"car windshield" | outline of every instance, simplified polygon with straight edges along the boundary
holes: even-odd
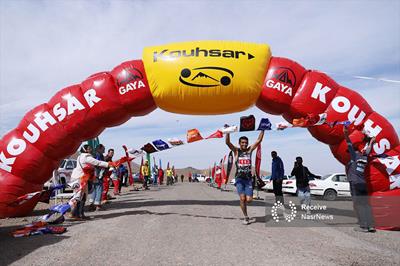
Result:
[[[321,180],[324,180],[330,177],[331,175],[330,173],[329,175],[325,175],[321,177]]]
[[[59,168],[63,168],[65,166],[66,160],[65,159],[61,161]]]

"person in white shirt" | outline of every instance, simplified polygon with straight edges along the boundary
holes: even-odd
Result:
[[[74,192],[72,197],[69,202],[71,209],[71,218],[78,220],[84,219],[86,218],[83,212],[85,202],[88,191],[87,190],[88,181],[91,180],[94,174],[94,166],[108,168],[112,162],[107,162],[96,160],[91,154],[93,150],[92,147],[86,144],[80,150],[81,154],[77,157],[77,167],[73,169],[70,180],[69,185],[73,188]]]

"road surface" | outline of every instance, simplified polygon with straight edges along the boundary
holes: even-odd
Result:
[[[338,200],[335,215],[342,215],[345,220],[340,220],[342,224],[335,226],[322,224],[294,226],[272,224],[270,209],[273,199],[271,193],[259,193],[267,201],[257,200],[249,209],[249,215],[254,218],[254,223],[247,226],[241,224],[241,214],[236,193],[219,191],[205,184],[195,183],[179,183],[171,187],[163,186],[146,191],[129,191],[108,205],[105,211],[88,213],[94,220],[83,222],[66,222],[69,231],[62,235],[47,235],[22,238],[11,238],[8,233],[15,227],[0,225],[0,265],[163,265],[400,265],[400,232],[379,231],[374,234],[357,233],[353,231],[355,219],[351,215],[351,200]],[[285,201],[298,202],[296,197],[286,196]]]

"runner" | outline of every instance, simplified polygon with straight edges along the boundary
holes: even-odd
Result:
[[[244,136],[239,138],[239,148],[233,145],[230,141],[230,135],[231,134],[227,133],[226,138],[226,143],[229,148],[233,151],[235,158],[236,171],[235,178],[235,185],[240,198],[240,206],[244,216],[243,224],[246,225],[250,224],[250,220],[247,213],[247,205],[252,201],[253,197],[252,172],[252,166],[251,157],[252,153],[257,147],[261,143],[264,136],[264,131],[261,131],[257,140],[254,144],[249,147],[248,144],[248,138]]]

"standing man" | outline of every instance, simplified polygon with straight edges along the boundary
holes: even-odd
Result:
[[[278,202],[278,201],[284,204],[284,201],[282,189],[282,184],[284,176],[284,166],[283,162],[279,156],[278,156],[276,151],[272,151],[271,153],[272,159],[272,164],[271,179],[273,183],[273,190],[275,197],[275,201]]]
[[[109,170],[104,173],[103,182],[102,202],[102,204],[108,203],[108,200],[111,199],[116,199],[108,195],[111,171]],[[109,149],[106,156],[104,158],[106,162],[111,162],[114,154],[114,149]]]
[[[93,191],[89,200],[90,205],[90,209],[101,210],[101,206],[103,187],[103,179],[105,175],[105,174],[108,170],[109,169],[97,166],[94,169]],[[100,144],[96,147],[96,150],[95,159],[101,161],[105,161],[104,155],[105,149],[104,145]]]
[[[347,144],[348,148],[351,158],[346,167],[346,173],[350,186],[351,193],[353,202],[353,206],[358,218],[359,225],[360,227],[355,228],[355,231],[365,232],[369,232],[373,233],[377,231],[374,226],[374,222],[371,208],[369,204],[368,194],[366,182],[364,174],[365,170],[368,160],[368,156],[372,150],[372,146],[375,142],[375,138],[369,139],[367,144],[364,149],[360,152],[354,149],[353,145],[348,135],[348,130],[347,126],[344,126],[344,134]]]
[[[312,174],[306,166],[303,166],[303,161],[302,157],[298,156],[295,161],[293,171],[292,169],[291,175],[296,177],[296,180],[297,194],[300,200],[301,205],[305,204],[306,211],[307,215],[311,213],[309,208],[311,201],[310,189],[309,184],[309,177],[317,177],[316,175]]]
[[[150,169],[148,161],[146,160],[144,163],[144,164],[141,169],[142,174],[144,178],[143,185],[143,189],[148,190],[149,190],[148,185],[148,184],[150,177]]]
[[[240,206],[244,216],[243,224],[246,225],[250,224],[250,220],[247,213],[247,204],[251,203],[253,196],[252,173],[252,164],[251,157],[252,153],[262,141],[264,135],[264,131],[261,131],[257,140],[254,144],[249,147],[248,144],[248,137],[243,136],[239,138],[239,147],[234,146],[231,142],[229,133],[226,134],[226,144],[234,154],[235,158],[236,171],[235,178],[235,185],[240,198]]]

